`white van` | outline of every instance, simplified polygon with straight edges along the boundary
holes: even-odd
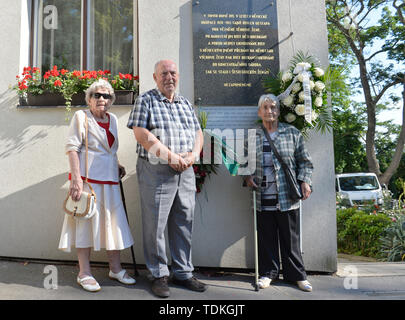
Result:
[[[336,190],[337,194],[341,199],[341,204],[344,206],[353,206],[355,205],[360,206],[368,204],[372,201],[377,204],[381,206],[383,203],[383,195],[382,188],[378,180],[376,175],[373,173],[347,173],[343,174],[336,174]]]

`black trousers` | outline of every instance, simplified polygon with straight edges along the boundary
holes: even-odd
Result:
[[[280,251],[281,257],[283,279],[289,281],[296,282],[294,281],[306,280],[306,274],[300,249],[299,234],[299,209],[283,212],[278,211],[272,212],[257,212],[258,243],[259,275],[268,277],[272,279],[277,279],[280,272]]]

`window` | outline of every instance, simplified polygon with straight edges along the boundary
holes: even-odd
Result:
[[[30,65],[40,67],[43,72],[55,66],[71,70],[104,70],[109,69],[113,74],[124,73],[134,73],[133,54],[134,31],[133,12],[133,0],[32,0],[32,22],[31,26],[32,30],[30,60]]]

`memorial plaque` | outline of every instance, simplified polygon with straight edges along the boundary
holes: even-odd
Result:
[[[277,16],[276,2],[272,0],[200,0],[193,3],[194,90],[196,103],[202,105],[257,105],[258,99],[263,92],[262,79],[270,75],[275,76],[279,72]]]

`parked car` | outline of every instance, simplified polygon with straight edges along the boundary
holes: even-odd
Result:
[[[384,201],[383,189],[378,180],[377,176],[373,173],[345,173],[345,174],[336,174],[336,189],[337,195],[340,199],[343,206],[350,207],[355,205],[360,207],[372,203],[382,206]]]

